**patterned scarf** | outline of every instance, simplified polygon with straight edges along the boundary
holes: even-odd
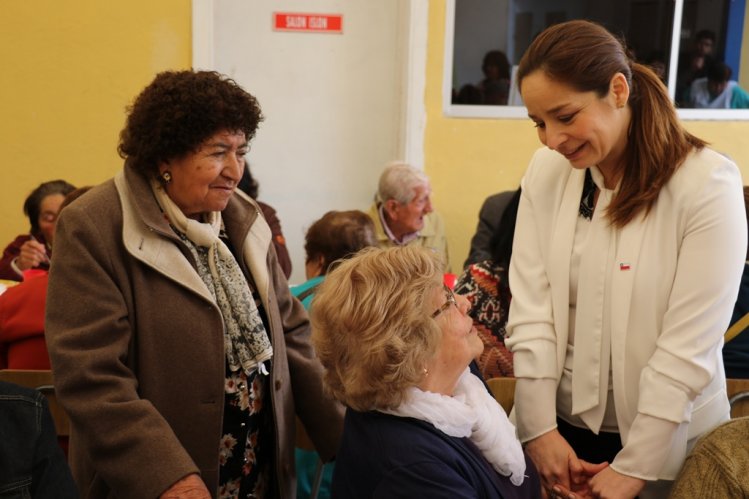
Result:
[[[237,262],[229,249],[219,236],[222,225],[221,212],[211,212],[205,215],[205,223],[187,218],[166,193],[163,187],[155,180],[150,183],[157,200],[172,227],[186,244],[197,263],[197,271],[216,301],[224,321],[224,339],[226,356],[231,371],[236,372],[241,368],[248,374],[257,369],[263,374],[267,374],[264,362],[271,359],[273,354],[272,346],[247,282]]]

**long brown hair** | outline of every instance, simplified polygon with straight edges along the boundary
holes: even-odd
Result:
[[[541,33],[530,46],[520,61],[517,73],[519,89],[524,78],[539,69],[550,78],[582,92],[595,92],[602,99],[609,91],[611,80],[616,73],[623,73],[630,87],[629,103],[632,115],[628,138],[628,144],[620,189],[609,206],[607,215],[614,226],[623,227],[642,212],[647,214],[657,199],[659,192],[692,150],[704,148],[706,142],[687,132],[679,121],[665,85],[649,68],[633,61],[628,57],[624,44],[599,24],[583,20],[575,20],[552,26]]]

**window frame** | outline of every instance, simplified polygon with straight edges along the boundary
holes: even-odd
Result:
[[[453,79],[453,64],[455,27],[455,9],[457,0],[446,0],[443,86],[442,90],[443,112],[446,117],[455,118],[504,119],[527,119],[527,109],[523,106],[469,105],[452,103]],[[677,108],[677,114],[683,120],[707,120],[726,121],[749,120],[749,109],[701,109]],[[680,51],[680,38],[684,0],[675,0],[671,46],[671,59],[669,63],[669,76],[667,84],[672,102],[675,94],[678,59]]]

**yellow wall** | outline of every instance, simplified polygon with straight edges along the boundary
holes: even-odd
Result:
[[[533,151],[540,146],[535,129],[528,119],[518,120],[447,118],[442,113],[442,92],[445,16],[445,0],[430,0],[426,88],[425,170],[432,180],[435,205],[445,219],[453,271],[460,271],[468,252],[470,239],[475,230],[479,208],[485,197],[492,193],[517,187]],[[749,122],[724,122],[693,121],[684,123],[691,132],[711,143],[714,148],[732,157],[739,165],[745,179],[749,179]]]
[[[191,63],[191,0],[132,0],[117,2],[94,0],[36,0],[30,1],[3,2],[0,18],[0,51],[2,63],[0,74],[0,153],[3,189],[0,198],[0,243],[2,247],[18,234],[28,232],[28,221],[22,214],[22,204],[29,192],[41,182],[62,177],[75,185],[96,184],[112,176],[123,165],[116,152],[118,134],[124,123],[124,110],[134,97],[160,70],[189,68]]]

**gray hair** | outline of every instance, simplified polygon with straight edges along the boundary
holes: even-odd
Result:
[[[411,203],[415,195],[414,190],[416,187],[429,184],[429,179],[422,171],[404,162],[396,161],[387,164],[379,179],[377,199],[380,203],[392,199],[404,204]]]

